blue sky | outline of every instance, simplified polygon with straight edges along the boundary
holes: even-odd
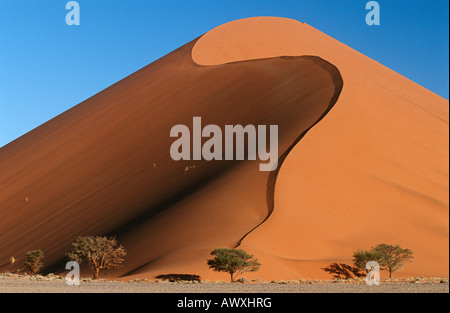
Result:
[[[67,0],[0,0],[0,147],[4,145],[166,54],[217,26],[230,21],[251,16],[276,16],[292,18],[307,23],[440,95],[449,99],[449,0],[380,0],[381,14],[381,25],[368,27],[365,22],[367,0],[120,0],[79,0],[81,26],[68,26],[65,22]]]

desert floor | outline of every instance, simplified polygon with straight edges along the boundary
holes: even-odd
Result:
[[[362,282],[356,282],[352,283],[344,282],[319,281],[287,282],[283,281],[275,282],[263,282],[243,284],[239,283],[211,282],[194,283],[184,282],[179,283],[175,282],[117,281],[81,281],[80,286],[68,286],[63,279],[44,280],[19,279],[12,277],[0,276],[0,293],[449,293],[449,285],[448,280],[435,281],[423,280],[408,282],[404,281],[388,282],[383,282],[378,286],[369,286]]]

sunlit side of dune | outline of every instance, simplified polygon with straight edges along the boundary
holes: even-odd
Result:
[[[267,278],[276,273],[278,277],[331,277],[319,269],[332,262],[351,263],[352,252],[358,249],[367,249],[379,243],[399,244],[412,250],[415,254],[414,262],[405,266],[397,275],[406,276],[420,275],[448,276],[449,260],[448,159],[448,101],[306,24],[287,19],[271,18],[244,19],[223,25],[206,34],[194,47],[193,58],[198,63],[212,65],[277,55],[318,55],[335,65],[341,73],[344,81],[344,88],[334,108],[292,151],[283,165],[276,184],[274,213],[267,221],[244,240],[242,247],[258,255],[266,266],[258,275]]]

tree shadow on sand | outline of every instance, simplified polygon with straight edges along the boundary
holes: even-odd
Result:
[[[162,274],[155,277],[158,279],[167,280],[171,282],[186,281],[196,281],[200,282],[201,277],[199,275],[185,274]]]
[[[336,279],[352,279],[356,278],[365,277],[365,273],[363,272],[359,269],[350,265],[342,263],[333,263],[326,267],[321,269],[323,270],[331,275]]]

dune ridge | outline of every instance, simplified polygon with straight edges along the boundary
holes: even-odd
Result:
[[[333,97],[330,101],[330,104],[316,122],[303,132],[289,147],[280,157],[278,160],[278,165],[277,169],[271,172],[267,181],[267,201],[268,213],[264,220],[244,235],[238,242],[235,246],[235,249],[239,247],[244,239],[253,231],[260,226],[269,218],[272,213],[274,209],[275,201],[275,193],[276,179],[285,159],[286,159],[291,151],[297,144],[307,133],[311,129],[323,119],[326,115],[334,106],[338,99],[343,86],[343,82],[338,70],[331,64],[323,60],[316,57],[311,57],[315,62],[320,64],[320,65],[328,70],[332,75],[333,84],[335,85],[336,91]]]

